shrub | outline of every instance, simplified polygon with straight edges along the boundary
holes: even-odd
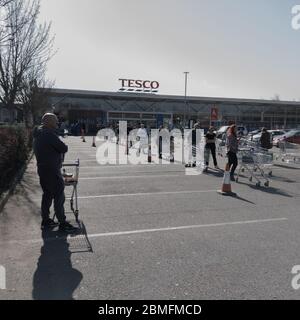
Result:
[[[1,126],[0,129],[0,193],[7,189],[10,183],[14,177],[18,169],[22,167],[28,158],[29,152],[32,144],[31,141],[31,132],[23,126],[18,125],[16,126]]]

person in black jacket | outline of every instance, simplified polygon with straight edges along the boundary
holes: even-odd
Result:
[[[272,148],[271,137],[270,133],[268,132],[266,128],[262,128],[262,131],[260,140],[260,144],[261,148],[266,149],[270,149]]]
[[[55,114],[47,113],[42,117],[42,126],[35,129],[33,134],[34,138],[34,142],[33,147],[37,162],[38,172],[41,187],[43,191],[41,207],[42,221],[41,228],[53,227],[57,225],[50,217],[50,208],[54,199],[54,211],[59,223],[59,229],[63,231],[69,231],[75,228],[67,222],[64,209],[65,196],[64,193],[64,181],[61,172],[62,163],[64,155],[68,150],[68,147],[59,138],[57,134],[58,120]]]
[[[211,126],[210,126],[208,131],[205,136],[205,140],[206,142],[205,147],[205,151],[206,151],[208,156],[205,160],[205,169],[203,170],[207,171],[209,163],[209,153],[213,154],[212,155],[213,160],[215,169],[219,169],[216,156],[216,142],[215,144],[216,139],[216,135],[214,132],[214,128]]]

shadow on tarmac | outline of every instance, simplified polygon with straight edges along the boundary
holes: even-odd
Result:
[[[34,300],[74,300],[73,295],[74,291],[79,285],[83,278],[82,273],[72,267],[71,256],[72,253],[69,249],[70,244],[68,243],[67,234],[58,231],[48,230],[42,230],[42,237],[44,242],[41,250],[41,254],[38,261],[37,266],[33,279],[33,287],[32,296]]]
[[[32,195],[36,193],[37,192],[35,191],[40,190],[40,186],[38,185],[38,190],[37,188],[36,182],[34,178],[32,173],[26,175],[18,185],[16,190],[14,194],[15,194],[16,198],[16,204],[20,205],[21,207],[24,203],[24,199],[26,202],[26,206],[31,209],[28,211],[34,215],[34,216],[39,217],[40,217],[40,209],[37,204],[37,203],[32,200]]]
[[[293,196],[286,192],[277,188],[271,187],[270,186],[268,187],[258,186],[251,184],[239,181],[238,184],[245,185],[253,189],[263,192],[276,195],[282,196],[290,198],[293,198]]]
[[[235,199],[240,200],[248,203],[256,205],[257,204],[251,201],[241,197],[237,195],[231,198]]]
[[[295,167],[282,164],[274,164],[275,167],[283,168],[287,169],[296,170],[300,170],[300,167]]]
[[[279,176],[273,176],[270,178],[274,181],[284,182],[289,183],[298,183],[296,182],[298,181],[287,178]]]

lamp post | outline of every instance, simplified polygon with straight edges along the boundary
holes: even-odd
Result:
[[[186,121],[187,115],[186,116],[187,110],[187,99],[186,101],[187,95],[187,79],[189,72],[186,71],[184,72],[185,76],[185,102],[184,117],[184,129],[186,125]],[[188,114],[188,119],[189,117],[189,112]]]
[[[55,103],[51,105],[52,109],[52,113],[56,112],[55,111],[55,106],[59,104],[60,103],[70,95],[65,95],[65,96],[60,99],[60,100]]]

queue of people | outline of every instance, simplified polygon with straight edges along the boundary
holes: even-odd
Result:
[[[66,221],[64,206],[65,199],[64,192],[64,182],[61,171],[63,158],[69,148],[59,139],[58,120],[55,114],[47,113],[42,117],[42,125],[34,130],[34,150],[37,160],[38,174],[40,179],[40,183],[43,193],[41,206],[42,224],[42,228],[52,228],[57,225],[50,217],[50,207],[53,201],[55,214],[58,220],[59,229],[63,231],[70,231],[74,229],[72,225]],[[235,171],[238,165],[238,159],[237,155],[239,146],[239,138],[237,132],[237,127],[233,124],[226,130],[226,139],[225,143],[226,149],[227,161],[225,170],[230,172],[230,179],[234,181]],[[210,153],[213,159],[214,169],[220,170],[218,165],[216,151],[216,134],[211,126],[205,134],[204,159],[205,163],[204,172],[208,171]],[[149,147],[149,139],[150,129],[141,124],[137,131],[137,137],[140,142],[140,151],[145,146]],[[260,140],[260,146],[265,149],[271,149],[271,137],[266,128],[263,128]],[[200,129],[200,124],[196,123],[192,131],[193,155],[195,153],[197,140],[197,129]],[[86,131],[85,123],[79,126],[83,142]],[[158,140],[159,157],[162,158],[162,139]],[[94,137],[101,128],[98,124],[92,132]],[[95,139],[93,139],[92,147],[95,147]],[[159,131],[163,130],[163,126],[160,126]]]

